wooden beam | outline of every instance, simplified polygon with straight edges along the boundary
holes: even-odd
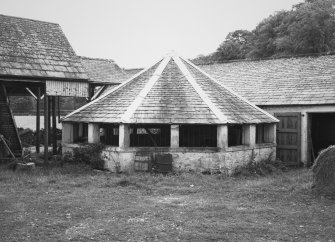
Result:
[[[53,151],[53,155],[56,155],[57,153],[57,135],[56,118],[56,97],[54,96],[52,96],[52,135]]]
[[[3,135],[0,134],[0,142],[1,140],[8,151],[11,155],[13,159],[15,159],[15,155],[13,154],[11,150],[7,144],[5,139]]]
[[[49,131],[49,125],[48,108],[48,98],[46,92],[45,90],[44,107],[44,161],[46,165],[48,162],[48,147],[49,141],[48,143]]]
[[[40,93],[40,87],[38,87],[37,91],[36,108],[36,153],[40,153]]]
[[[32,96],[36,99],[37,99],[37,97],[27,86],[26,89],[31,95]]]

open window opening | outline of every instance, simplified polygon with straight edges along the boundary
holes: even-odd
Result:
[[[88,140],[88,123],[73,123],[73,142],[76,143],[86,143]]]
[[[257,124],[256,127],[256,142],[257,144],[264,143],[270,143],[274,142],[272,134],[271,135],[272,129],[272,125],[270,124],[266,124],[262,123],[264,124]]]
[[[243,145],[243,125],[229,125],[228,128],[228,147],[234,146],[238,146]]]
[[[215,125],[180,125],[179,130],[179,146],[182,147],[217,147],[217,126]]]
[[[103,144],[113,146],[119,146],[119,125],[113,124],[101,124],[100,127],[100,142]]]
[[[130,146],[133,147],[169,147],[170,145],[170,125],[131,125],[130,128]]]

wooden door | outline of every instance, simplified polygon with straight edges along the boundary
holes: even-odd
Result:
[[[300,159],[301,153],[300,155],[301,145],[301,113],[275,113],[275,117],[281,121],[277,125],[277,157],[287,165],[300,165]]]

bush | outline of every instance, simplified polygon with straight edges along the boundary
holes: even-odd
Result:
[[[287,169],[280,160],[271,161],[270,157],[269,159],[264,160],[259,162],[256,162],[252,159],[244,166],[237,167],[233,170],[231,175],[234,176],[247,176],[245,177],[257,175],[258,176],[265,176],[272,173],[284,171]]]
[[[99,143],[97,144],[88,144],[84,146],[78,148],[74,148],[73,153],[73,161],[75,162],[87,164],[91,166],[92,168],[102,170],[104,169],[104,161],[101,157],[101,153],[102,151],[105,147],[103,144]]]

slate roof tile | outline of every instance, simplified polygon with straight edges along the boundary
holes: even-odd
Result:
[[[65,117],[63,121],[99,122],[118,123],[195,123],[199,124],[240,123],[251,123],[278,122],[275,118],[245,101],[205,75],[200,71],[187,62],[183,62],[177,57],[167,57],[153,66],[139,74],[133,78],[122,84],[115,89],[104,94],[95,100]],[[216,112],[221,112],[227,119],[222,121],[222,116]]]
[[[89,77],[90,81],[90,82],[98,84],[119,84],[128,79],[128,76],[126,72],[121,68],[112,60],[96,58],[80,57],[82,65],[83,65]]]
[[[51,23],[34,20],[15,17],[0,15],[0,62],[6,63],[5,68],[0,70],[0,75],[4,75],[47,78],[48,79],[59,78],[63,79],[70,75],[72,79],[85,81],[87,77],[78,57],[76,55],[58,24]],[[72,67],[78,67],[73,70]],[[53,66],[59,66],[56,68]]]
[[[207,65],[198,66],[217,80],[257,105],[308,105],[315,104],[320,105],[331,104],[335,104],[335,55],[326,55],[324,56],[300,57],[250,61],[246,60],[242,61],[237,61]]]

